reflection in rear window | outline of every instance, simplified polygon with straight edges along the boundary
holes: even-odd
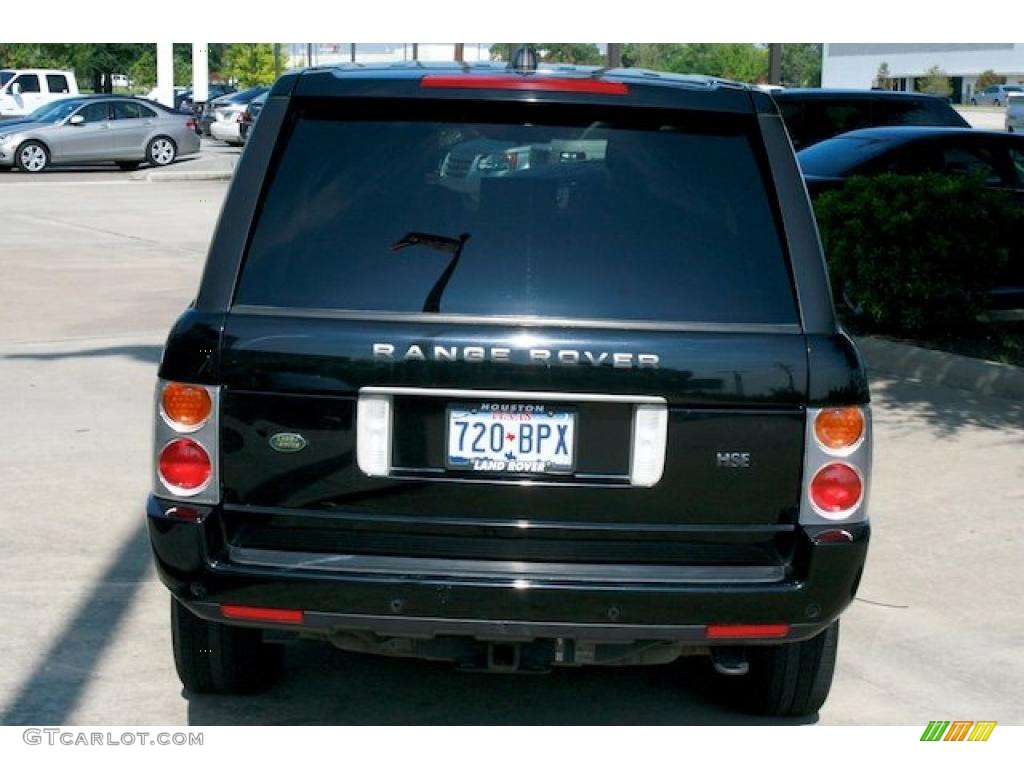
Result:
[[[742,119],[730,118],[730,125],[659,120],[648,125],[614,126],[577,110],[580,123],[546,124],[532,115],[529,124],[477,120],[420,119],[385,119],[364,109],[346,109],[361,120],[303,110],[298,114],[264,197],[234,301],[238,304],[309,308],[496,316],[534,316],[612,320],[796,323],[797,316],[784,253],[758,159]]]

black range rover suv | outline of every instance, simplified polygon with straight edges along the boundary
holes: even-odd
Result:
[[[733,83],[631,70],[559,69],[529,72],[454,66],[313,69],[285,75],[274,86],[228,192],[196,300],[170,333],[159,373],[153,489],[146,512],[159,575],[170,589],[175,661],[185,687],[205,693],[265,688],[281,670],[283,639],[313,636],[350,650],[453,661],[466,668],[539,671],[555,665],[668,663],[683,655],[706,655],[739,705],[764,713],[813,713],[828,695],[836,655],[839,614],[854,597],[866,556],[870,426],[865,374],[853,344],[838,328],[812,212],[783,122],[770,96]]]

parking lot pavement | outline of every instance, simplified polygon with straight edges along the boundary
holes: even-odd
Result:
[[[163,338],[173,318],[192,298],[225,184],[72,183],[53,186],[10,184],[0,176],[3,294],[0,304],[0,408],[7,438],[0,442],[4,590],[0,594],[0,708],[3,723],[137,724],[288,723],[760,723],[728,713],[709,696],[715,682],[692,676],[693,663],[676,668],[560,670],[545,676],[473,675],[432,663],[357,656],[307,642],[288,648],[286,682],[260,697],[184,696],[171,663],[167,593],[154,577],[143,526],[142,502],[148,486],[154,374]],[[922,725],[934,717],[988,719],[1024,725],[1023,613],[1019,610],[1024,496],[1024,405],[904,380],[874,380],[876,448],[872,506],[874,534],[860,597],[843,619],[837,677],[819,722]]]
[[[967,105],[959,105],[955,107],[973,128],[984,130],[1005,131],[1005,107],[974,107]]]

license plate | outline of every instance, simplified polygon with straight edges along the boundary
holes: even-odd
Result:
[[[471,405],[449,405],[447,412],[447,439],[446,466],[451,469],[521,474],[567,474],[573,472],[575,465],[575,439],[576,411],[542,404],[482,403]]]

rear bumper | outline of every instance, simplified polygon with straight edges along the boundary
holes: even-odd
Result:
[[[544,638],[566,638],[594,642],[622,643],[643,640],[671,640],[694,646],[798,640],[811,637],[832,622],[854,597],[865,560],[869,534],[868,523],[801,529],[792,564],[778,572],[725,565],[688,567],[509,563],[325,556],[318,559],[299,553],[257,553],[225,547],[215,508],[198,523],[166,517],[167,504],[151,497],[147,506],[148,524],[159,576],[179,600],[208,620],[327,636],[343,632],[370,632],[382,636],[429,637],[451,635],[494,641],[526,641]],[[304,615],[300,624],[227,621],[219,611],[223,604],[302,610]],[[785,637],[768,640],[709,639],[706,631],[709,624],[786,624],[791,627]],[[845,529],[847,534],[826,542],[815,538],[824,530]]]
[[[239,125],[237,122],[215,121],[210,124],[210,131],[213,138],[223,141],[239,141]]]

